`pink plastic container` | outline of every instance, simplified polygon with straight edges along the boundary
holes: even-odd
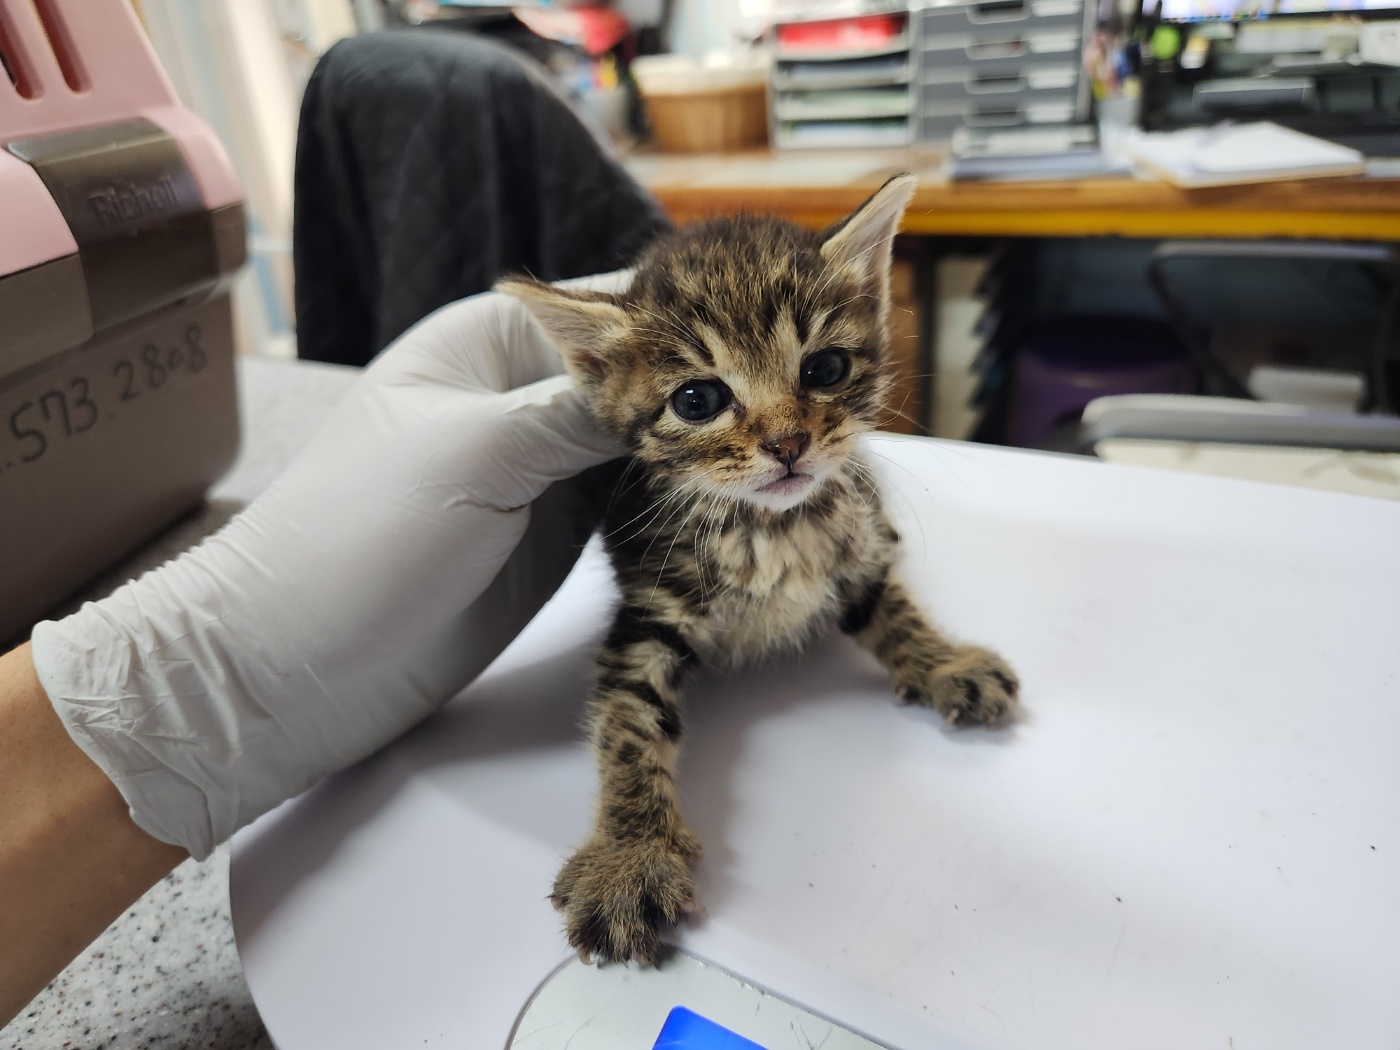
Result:
[[[233,459],[239,441],[228,281],[244,262],[246,235],[240,184],[227,155],[207,125],[181,106],[128,0],[0,0],[0,552],[0,644],[193,506]]]

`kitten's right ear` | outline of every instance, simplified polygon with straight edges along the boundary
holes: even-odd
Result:
[[[529,278],[512,278],[497,283],[495,290],[518,299],[542,327],[559,349],[569,372],[582,385],[598,381],[606,370],[606,349],[626,331],[626,314],[607,294],[581,290],[567,290]]]
[[[899,228],[902,216],[917,187],[917,178],[911,174],[905,173],[891,178],[852,214],[829,231],[820,252],[827,261],[839,267],[852,267],[883,288],[887,285],[893,242]]]

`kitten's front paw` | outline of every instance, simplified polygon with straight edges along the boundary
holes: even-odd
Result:
[[[896,675],[895,686],[901,700],[935,708],[949,723],[1000,724],[1010,720],[1017,708],[1019,683],[1014,671],[997,654],[978,647],[963,647],[955,655],[918,681],[905,680],[903,675]]]
[[[557,876],[551,898],[556,908],[565,913],[567,938],[585,962],[594,957],[601,962],[634,960],[647,966],[658,962],[662,951],[659,930],[663,922],[675,924],[695,908],[695,888],[689,865],[702,853],[699,840],[686,830],[678,842],[657,841],[627,842],[596,836],[574,854]]]

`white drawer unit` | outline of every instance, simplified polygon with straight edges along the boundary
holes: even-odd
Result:
[[[907,9],[886,10],[852,17],[779,22],[771,34],[774,66],[770,104],[772,140],[780,148],[901,146],[912,141],[912,115],[918,103],[914,74],[916,64],[912,48],[914,27]]]
[[[998,64],[989,64],[973,69],[936,69],[924,71],[920,81],[920,96],[931,102],[951,98],[1020,95],[1028,93],[1061,92],[1075,93],[1078,85],[1078,70],[1060,63],[1031,63],[1007,62]]]
[[[1011,61],[1038,61],[1057,59],[1077,69],[1079,63],[1083,36],[1079,28],[1054,28],[1056,29],[964,31],[920,38],[919,49],[922,65],[925,69],[949,66],[974,68],[984,64]]]
[[[845,88],[857,88],[909,84],[912,74],[912,62],[908,51],[890,55],[858,58],[839,61],[821,61],[810,59],[782,62],[774,72],[774,89],[779,92]]]
[[[918,32],[926,38],[971,31],[976,32],[1022,28],[1039,30],[1052,29],[1082,30],[1084,14],[1083,0],[976,0],[972,2],[929,5],[919,15],[917,21]]]
[[[878,86],[831,91],[805,90],[781,93],[774,103],[776,117],[780,121],[900,118],[907,118],[911,108],[911,96],[907,85],[897,85],[892,87]]]
[[[919,117],[918,138],[926,142],[948,141],[959,128],[988,130],[1068,125],[1074,121],[1076,109],[1073,97],[1059,100],[1011,101],[998,104],[984,103],[970,103],[923,107]]]
[[[927,4],[913,14],[916,37],[913,63],[916,142],[946,142],[958,128],[1001,128],[1069,124],[1088,116],[1087,84],[1081,74],[1081,48],[1093,16],[1093,6],[1082,0],[982,0],[947,4]]]

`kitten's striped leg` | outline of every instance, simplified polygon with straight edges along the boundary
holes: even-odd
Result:
[[[902,585],[887,573],[850,591],[843,614],[840,627],[873,653],[890,672],[898,697],[905,701],[935,708],[949,722],[996,724],[1011,719],[1017,703],[1018,683],[1016,675],[1000,656],[980,647],[955,645],[933,628]]]
[[[590,732],[601,779],[593,833],[557,875],[552,895],[555,906],[565,913],[568,940],[585,960],[655,962],[660,952],[659,927],[664,922],[676,923],[694,907],[694,885],[689,866],[701,854],[701,844],[681,818],[674,777],[680,731],[679,690],[682,674],[696,656],[678,631],[637,605],[623,606],[597,659],[598,677],[590,703]]]

